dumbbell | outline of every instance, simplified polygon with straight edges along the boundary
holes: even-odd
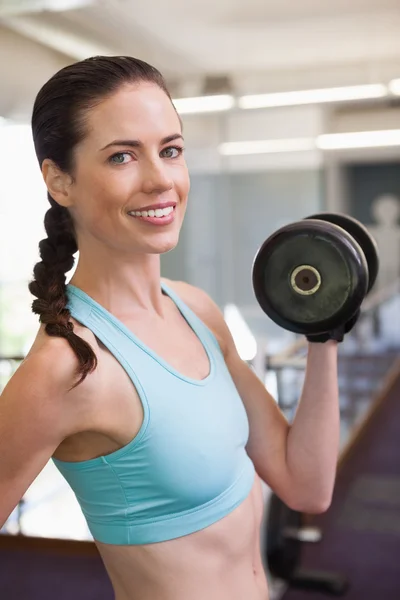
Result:
[[[299,334],[307,335],[318,334],[334,330],[350,320],[358,311],[367,293],[373,288],[380,267],[376,242],[365,227],[356,220],[345,215],[332,213],[320,213],[278,229],[260,247],[253,261],[252,278],[254,293],[261,308],[271,319],[283,328]]]
[[[353,217],[344,214],[324,212],[325,213],[318,213],[306,218],[309,219],[317,219],[332,223],[341,227],[351,235],[359,244],[364,254],[367,261],[369,278],[367,293],[370,292],[376,281],[379,269],[379,261],[378,248],[375,240],[366,227]]]

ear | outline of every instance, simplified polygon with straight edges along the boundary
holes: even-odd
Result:
[[[70,207],[73,203],[70,193],[70,187],[73,182],[72,176],[64,172],[52,161],[46,158],[43,162],[41,167],[42,175],[49,193],[57,203],[64,207]]]

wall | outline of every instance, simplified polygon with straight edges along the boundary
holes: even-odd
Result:
[[[29,121],[35,96],[42,84],[57,71],[72,61],[65,56],[4,27],[0,24],[0,83],[0,116],[25,123]]]
[[[171,261],[165,254],[162,258],[162,273],[167,277],[183,279],[206,290],[220,306],[233,302],[239,307],[251,326],[261,333],[267,331],[268,324],[254,297],[251,278],[252,265],[256,252],[265,239],[277,228],[289,222],[298,220],[324,207],[322,184],[323,173],[319,170],[295,170],[242,173],[196,174],[192,175],[191,193],[180,242],[171,255]]]
[[[162,257],[162,272],[166,277],[185,280],[206,289],[221,307],[228,302],[236,302],[251,319],[259,319],[259,310],[254,301],[251,284],[252,261],[259,245],[275,229],[283,224],[300,218],[316,210],[352,211],[351,196],[346,175],[348,161],[361,160],[366,152],[359,150],[347,153],[322,153],[316,150],[228,157],[220,154],[217,147],[224,142],[287,138],[313,138],[323,133],[397,127],[400,110],[397,105],[373,104],[364,107],[332,105],[298,106],[265,110],[239,111],[183,117],[186,155],[192,183],[188,209],[178,247]],[[28,123],[35,94],[50,76],[71,61],[64,56],[13,32],[0,28],[0,53],[6,54],[11,48],[10,61],[3,61],[0,67],[1,80],[7,82],[0,95],[0,115]],[[47,202],[43,191],[43,202],[37,204],[35,219],[42,220]],[[399,148],[390,150],[392,160],[399,160]],[[374,159],[384,151],[373,149],[368,155]],[[35,253],[40,236],[33,245]],[[29,205],[33,210],[32,198]]]

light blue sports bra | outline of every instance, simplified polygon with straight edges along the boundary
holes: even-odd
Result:
[[[124,447],[110,454],[82,462],[69,462],[53,459],[54,463],[74,491],[94,540],[109,544],[130,545],[154,543],[181,537],[207,527],[230,513],[248,496],[253,484],[255,473],[254,466],[245,449],[249,434],[249,424],[244,406],[227,368],[217,340],[211,331],[197,316],[163,281],[162,289],[173,301],[203,345],[209,358],[210,372],[204,380],[195,380],[182,375],[144,344],[121,322],[82,290],[72,285],[67,285],[68,307],[73,317],[93,332],[121,364],[134,384],[143,406],[144,420],[136,437]]]

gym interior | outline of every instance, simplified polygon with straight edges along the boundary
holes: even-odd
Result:
[[[30,348],[39,326],[28,287],[34,265],[39,259],[38,242],[45,237],[43,218],[48,207],[46,189],[35,155],[30,124],[33,103],[38,90],[58,69],[94,55],[132,55],[155,65],[164,76],[183,125],[186,158],[191,180],[188,206],[177,247],[161,257],[162,277],[189,283],[206,291],[220,307],[239,353],[266,386],[289,421],[294,418],[305,374],[307,342],[302,328],[281,326],[294,315],[274,318],[273,299],[264,297],[262,247],[278,231],[317,215],[325,228],[324,214],[348,216],[372,242],[368,247],[351,231],[347,232],[365,259],[370,283],[366,282],[358,320],[339,345],[340,452],[332,502],[327,511],[311,515],[291,510],[263,483],[264,512],[260,535],[261,553],[271,600],[321,600],[335,595],[350,600],[398,600],[400,596],[400,324],[400,21],[399,0],[300,0],[296,1],[182,0],[2,0],[0,8],[0,392],[15,373]],[[113,600],[112,589],[75,495],[50,460],[0,529],[0,599],[5,600]],[[318,293],[319,271],[312,266],[303,279],[291,278],[300,299]],[[313,288],[303,288],[312,276]]]

